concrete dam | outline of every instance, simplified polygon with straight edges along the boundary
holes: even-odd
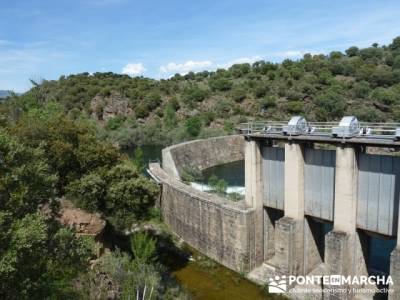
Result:
[[[379,295],[379,285],[366,282],[322,282],[305,284],[312,292],[287,294],[288,298],[311,299],[374,299],[378,296],[400,299],[400,240],[396,241],[399,223],[400,159],[398,155],[400,129],[396,130],[393,124],[381,124],[359,123],[355,117],[344,117],[340,123],[307,123],[302,117],[295,117],[288,123],[254,123],[241,126],[238,135],[191,141],[166,148],[162,150],[162,166],[158,163],[150,163],[149,171],[162,187],[160,206],[164,220],[177,235],[190,245],[211,258],[259,283],[269,283],[269,278],[286,278],[290,276],[322,276],[331,275],[354,276],[369,276],[383,272],[374,268],[369,258],[373,238],[395,242],[395,247],[387,256],[388,266],[384,266],[392,280],[388,287],[392,290],[386,295]],[[245,200],[236,202],[214,194],[199,191],[181,181],[181,175],[185,167],[193,167],[201,170],[239,160],[245,160]],[[299,283],[295,282],[284,287],[286,292],[298,289]],[[368,288],[369,292],[365,293],[358,288]]]

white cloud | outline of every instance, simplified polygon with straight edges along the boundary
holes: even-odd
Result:
[[[223,68],[228,68],[233,65],[238,64],[242,64],[247,63],[251,64],[262,59],[262,57],[257,55],[256,56],[248,57],[243,57],[235,59],[224,64],[218,66],[218,67]]]
[[[183,63],[178,63],[172,62],[167,64],[160,67],[160,72],[165,74],[168,73],[170,74],[175,73],[185,74],[191,71],[201,71],[209,68],[214,64],[210,61],[208,60],[202,61],[198,61],[190,60]]]
[[[146,69],[143,65],[142,63],[129,63],[123,67],[122,72],[124,74],[131,75],[129,76],[134,76],[142,74],[146,71]]]
[[[305,51],[293,50],[286,50],[288,51],[279,52],[275,53],[275,56],[282,58],[300,58],[306,53]]]
[[[273,56],[284,59],[287,58],[291,59],[302,58],[305,54],[310,53],[308,54],[315,55],[320,54],[325,52],[327,51],[318,51],[312,50],[314,51],[298,50],[288,50],[286,51],[273,53],[275,54]]]

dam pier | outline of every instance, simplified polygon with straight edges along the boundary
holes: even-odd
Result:
[[[397,154],[400,147],[398,124],[383,124],[361,123],[354,117],[344,117],[340,123],[309,123],[301,117],[294,117],[288,122],[266,122],[242,124],[238,129],[238,135],[192,141],[164,148],[162,166],[156,163],[150,164],[149,171],[159,182],[162,188],[160,206],[164,220],[174,232],[194,248],[233,270],[246,273],[249,278],[259,283],[269,283],[270,278],[294,276],[312,276],[340,275],[347,277],[389,275],[394,283],[390,287],[389,299],[400,299],[400,242],[397,238],[399,224],[400,158]],[[239,160],[245,160],[245,201],[234,202],[218,195],[199,191],[181,181],[181,175],[185,167],[192,167],[200,170]],[[306,286],[314,291],[308,294],[290,294],[290,290],[298,288],[295,283],[286,287],[287,297],[303,299],[373,299],[379,295],[381,286],[368,283],[357,284],[341,281],[333,286],[323,283]],[[386,253],[387,260],[376,262],[371,259],[376,239],[396,245]],[[359,293],[362,287],[376,292]]]

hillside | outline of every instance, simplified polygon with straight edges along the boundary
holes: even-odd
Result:
[[[0,99],[5,98],[10,95],[10,92],[6,90],[0,90]]]
[[[332,52],[328,55],[306,55],[298,61],[286,60],[279,64],[262,61],[251,64],[240,64],[210,72],[190,73],[183,76],[177,75],[167,80],[156,80],[140,77],[132,78],[128,76],[111,73],[85,73],[61,77],[56,81],[44,81],[22,97],[43,101],[53,101],[61,103],[70,114],[82,110],[100,123],[104,129],[104,134],[122,145],[139,144],[168,144],[187,139],[217,135],[232,132],[234,124],[248,120],[262,119],[287,120],[291,115],[300,114],[313,121],[339,120],[345,114],[356,115],[361,121],[400,121],[400,36],[387,46],[374,45],[363,49],[351,47],[343,53],[338,51]]]

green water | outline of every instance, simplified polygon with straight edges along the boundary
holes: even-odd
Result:
[[[260,300],[269,299],[266,295],[262,288],[256,285],[234,272],[220,265],[218,265],[210,269],[209,268],[205,268],[195,261],[191,261],[183,267],[173,272],[172,273],[176,280],[189,291],[194,299],[201,300],[246,300],[250,299],[255,300]]]
[[[161,152],[164,147],[165,146],[155,145],[144,145],[139,147],[143,152],[143,159],[145,164],[147,164],[152,161],[160,161],[161,163]],[[123,149],[123,152],[127,154],[129,157],[133,158],[136,147],[131,147],[133,148],[129,148]]]
[[[206,257],[190,247],[186,245],[178,249],[175,244],[169,243],[164,243],[160,250],[160,262],[168,268],[171,275],[177,282],[189,292],[193,300],[260,300],[273,299],[268,297],[262,287],[251,282],[238,273],[231,270]]]
[[[156,240],[157,246],[157,262],[163,266],[163,270],[169,275],[166,276],[187,290],[193,300],[259,300],[276,299],[267,295],[261,286],[256,285],[245,278],[240,274],[229,269],[209,259],[192,248],[185,244],[178,247],[176,241],[172,235],[161,229],[161,233],[150,230],[145,231]],[[108,224],[102,237],[102,242],[108,249],[115,249],[116,247],[131,254],[129,236],[119,234]],[[153,226],[158,227],[156,222]]]

